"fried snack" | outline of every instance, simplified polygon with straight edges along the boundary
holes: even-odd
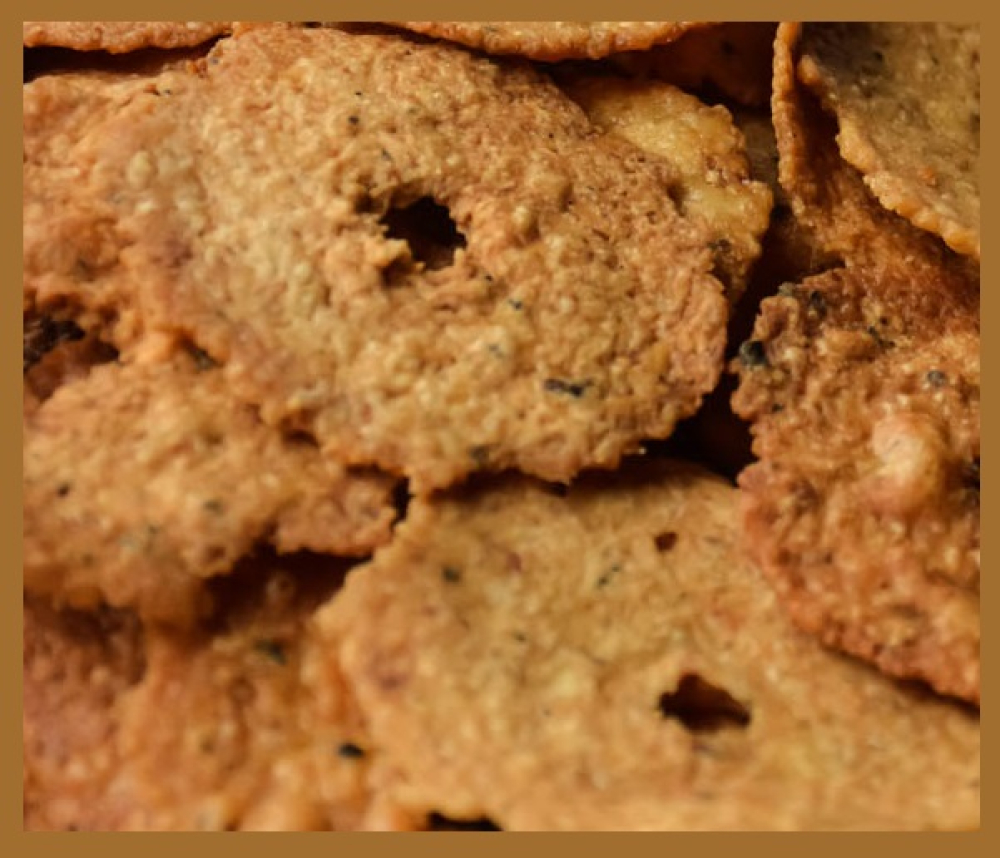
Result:
[[[336,559],[300,556],[284,560],[266,556],[246,562],[218,596],[218,609],[209,623],[185,633],[157,628],[140,629],[126,614],[55,612],[37,600],[25,604],[25,826],[37,830],[335,830],[355,828],[367,807],[367,741],[348,690],[328,659],[311,653],[307,628],[310,615],[341,583],[345,565]]]
[[[709,240],[699,225],[680,217],[667,195],[672,176],[665,167],[624,141],[596,132],[579,109],[542,76],[523,66],[506,66],[442,44],[414,44],[398,38],[275,26],[220,41],[196,82],[167,97],[135,102],[77,157],[93,165],[81,194],[113,205],[115,228],[132,240],[111,280],[125,305],[140,304],[151,326],[184,332],[223,366],[227,382],[240,398],[259,405],[266,422],[314,434],[327,456],[408,476],[416,493],[448,485],[474,470],[517,468],[553,480],[568,480],[583,467],[609,468],[647,437],[665,437],[716,383],[721,367],[727,310],[720,283],[710,275]],[[92,282],[77,282],[79,300],[86,302]]]
[[[596,59],[620,52],[645,50],[655,45],[671,42],[687,32],[709,26],[709,22],[567,22],[545,21],[521,22],[445,22],[394,22],[399,26],[430,36],[454,42],[492,54],[515,54],[541,61],[555,61],[571,59]]]
[[[829,651],[788,624],[771,591],[739,553],[736,520],[737,492],[721,480],[687,465],[645,459],[612,476],[580,478],[566,493],[521,478],[413,502],[391,545],[377,552],[372,564],[352,570],[338,600],[317,614],[316,627],[338,653],[379,752],[372,769],[372,786],[381,798],[367,825],[388,827],[435,809],[454,820],[487,817],[504,830],[621,829],[931,829],[976,826],[979,812],[979,731],[978,716]]]
[[[844,268],[827,272],[764,302],[751,340],[742,345],[736,365],[742,381],[732,403],[736,412],[753,423],[754,449],[761,461],[741,474],[746,545],[771,581],[794,620],[826,643],[872,661],[889,674],[923,679],[943,693],[979,701],[979,452],[980,438],[979,283],[965,260],[950,253],[935,239],[877,205],[854,170],[841,161],[819,124],[807,121],[806,102],[794,84],[790,31],[779,31],[774,104],[783,179],[802,218],[815,227],[819,242],[843,255]]]
[[[862,172],[865,182],[882,204],[924,229],[941,236],[954,251],[980,258],[979,138],[980,112],[980,29],[977,23],[846,23],[803,24],[799,76],[837,117],[839,128],[838,142],[843,158]]]
[[[180,355],[167,363],[95,366],[84,378],[64,384],[38,407],[26,413],[23,452],[24,522],[24,583],[27,591],[46,594],[80,608],[103,602],[136,608],[145,619],[182,624],[191,623],[206,609],[204,579],[228,573],[237,560],[263,540],[283,551],[306,549],[361,556],[388,539],[393,513],[390,478],[353,473],[321,456],[312,443],[285,437],[261,423],[254,410],[231,399],[220,371],[203,358]]]
[[[776,24],[763,22],[726,22],[691,30],[667,44],[640,51],[615,53],[606,61],[633,76],[652,77],[707,97],[722,97],[743,106],[761,108],[766,107],[770,100],[773,44]]]
[[[768,226],[772,199],[767,186],[751,179],[744,141],[729,112],[723,106],[710,107],[669,84],[651,80],[630,80],[594,74],[556,78],[565,93],[582,107],[593,124],[668,162],[678,175],[669,192],[683,216],[702,225],[710,237],[716,276],[724,283],[730,303],[735,303],[744,291],[750,271],[760,252],[760,240]]]
[[[328,660],[309,655],[308,618],[342,581],[344,564],[327,558],[314,557],[286,562],[273,558],[254,564],[227,580],[228,592],[221,595],[218,615],[209,627],[184,635],[152,629],[146,635],[147,666],[142,680],[122,699],[116,741],[123,764],[115,782],[116,789],[133,797],[135,812],[125,826],[131,830],[336,830],[355,828],[367,807],[367,741],[347,688]],[[179,717],[163,719],[163,712],[177,713]]]
[[[129,796],[110,797],[107,792],[120,764],[115,745],[116,700],[141,678],[144,667],[141,630],[134,616],[127,612],[102,609],[91,614],[72,611],[59,612],[38,598],[25,597],[23,611],[23,809],[25,830],[66,830],[115,827],[130,813]]]
[[[125,53],[147,48],[174,49],[196,46],[231,31],[232,22],[156,22],[94,21],[47,22],[23,22],[23,47],[50,46],[68,48],[80,51],[105,51],[111,53]]]

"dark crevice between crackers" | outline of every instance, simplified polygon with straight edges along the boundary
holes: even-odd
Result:
[[[433,812],[428,815],[425,830],[430,831],[498,831],[502,830],[497,824],[487,817],[483,817],[475,819],[453,819],[437,812]]]
[[[192,48],[146,48],[129,52],[114,54],[104,51],[83,51],[60,47],[40,47],[22,48],[23,55],[22,74],[24,84],[44,75],[70,72],[95,71],[125,74],[136,73],[155,75],[169,66],[185,60],[196,61],[208,55],[216,43],[228,37],[219,36]]]

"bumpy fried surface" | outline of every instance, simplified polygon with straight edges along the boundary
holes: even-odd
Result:
[[[979,700],[979,446],[980,442],[979,283],[963,260],[872,200],[856,172],[841,161],[819,125],[805,120],[807,106],[794,85],[791,41],[779,39],[774,103],[783,179],[803,220],[814,226],[820,243],[842,255],[845,265],[764,302],[752,338],[740,351],[741,385],[733,401],[735,411],[753,423],[754,448],[761,461],[741,474],[747,545],[776,588],[795,621],[830,644],[872,661],[891,674],[924,679],[941,692]]]
[[[25,602],[25,827],[40,830],[335,830],[356,828],[367,807],[367,741],[349,692],[328,657],[310,651],[309,617],[343,580],[343,564],[329,558],[298,556],[288,560],[261,558],[246,563],[218,597],[219,608],[208,624],[187,633],[140,627],[126,615],[58,613],[38,601]]]
[[[24,826],[26,830],[60,830],[114,827],[131,812],[128,796],[109,797],[108,788],[120,764],[115,745],[116,702],[126,690],[140,680],[144,666],[141,631],[134,615],[105,609],[92,613],[57,611],[40,599],[25,597],[23,612],[23,793]]]
[[[769,105],[771,89],[772,52],[775,29],[774,23],[750,22],[728,22],[690,30],[675,41],[646,50],[614,54],[606,61],[632,75],[649,76],[710,98],[724,97],[744,106],[761,108]]]
[[[708,26],[705,22],[567,22],[545,21],[521,22],[435,22],[398,22],[399,26],[427,35],[455,42],[493,54],[515,54],[543,61],[553,61],[569,59],[594,59],[625,51],[642,50],[677,39],[686,32]]]
[[[364,554],[388,538],[392,518],[391,481],[381,476],[354,474],[322,457],[312,444],[287,438],[261,423],[254,410],[233,400],[217,367],[199,369],[195,359],[181,355],[168,363],[96,366],[84,377],[65,384],[26,416],[23,451],[24,519],[24,583],[29,591],[46,593],[79,607],[103,600],[115,606],[135,606],[145,618],[181,623],[189,622],[204,608],[204,579],[225,573],[260,540],[285,551],[308,549],[348,555]]]
[[[839,124],[839,147],[844,158],[863,173],[866,182],[880,202],[918,226],[941,236],[951,248],[966,255],[980,256],[979,137],[980,111],[980,29],[978,24],[916,23],[857,23],[812,23],[803,26],[799,76],[837,117]]]
[[[417,492],[447,485],[475,469],[517,468],[554,480],[567,480],[583,467],[612,467],[645,437],[665,437],[714,385],[720,371],[727,311],[702,228],[679,215],[668,197],[668,168],[624,141],[596,132],[576,106],[541,76],[521,67],[507,67],[440,44],[416,45],[400,39],[278,26],[256,29],[219,43],[196,82],[169,96],[133,102],[78,158],[91,165],[83,194],[113,206],[116,228],[131,240],[112,279],[126,304],[128,284],[157,326],[190,332],[200,347],[225,366],[226,379],[238,396],[260,405],[266,422],[308,430],[333,458],[406,474]],[[78,279],[76,290],[84,302],[93,286]]]
[[[537,483],[512,479],[490,488],[415,501],[393,544],[377,553],[372,564],[353,570],[338,601],[317,615],[317,625],[339,649],[342,666],[357,695],[379,753],[372,780],[384,797],[368,824],[386,826],[434,807],[453,819],[486,816],[505,829],[943,828],[975,825],[978,819],[979,731],[977,716],[919,691],[902,688],[868,667],[834,654],[788,625],[771,591],[739,554],[736,521],[737,491],[690,466],[644,461],[611,478],[578,480],[564,497]]]
[[[749,273],[760,252],[760,239],[768,227],[772,196],[765,185],[751,179],[743,138],[725,107],[710,107],[669,84],[651,80],[630,80],[598,75],[573,75],[560,81],[561,88],[582,107],[593,124],[670,163],[678,175],[669,190],[683,216],[702,224],[709,235],[716,275],[725,284],[729,300],[735,304],[745,288]]]
[[[169,49],[182,48],[197,45],[230,31],[232,22],[133,22],[115,21],[101,22],[93,21],[47,22],[23,22],[23,43],[25,47],[52,46],[84,51],[106,51],[112,53],[123,53],[151,47]]]
[[[742,352],[741,386],[733,402],[737,412],[753,422],[754,448],[761,461],[741,474],[748,548],[776,586],[794,620],[829,643],[875,662],[888,673],[925,679],[940,691],[978,702],[980,674],[979,644],[980,514],[979,500],[980,386],[978,290],[952,291],[946,281],[912,281],[906,272],[873,276],[854,268],[829,272],[764,303],[753,336]]]

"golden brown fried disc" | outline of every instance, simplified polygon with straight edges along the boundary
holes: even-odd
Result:
[[[97,285],[69,274],[59,285],[83,301],[112,287],[125,307],[139,303],[154,325],[187,333],[220,364],[234,393],[261,406],[265,421],[308,431],[334,459],[406,474],[418,492],[453,483],[475,469],[517,468],[555,480],[568,480],[583,467],[612,467],[646,438],[666,436],[714,385],[720,371],[727,311],[702,228],[678,214],[667,193],[671,176],[665,166],[623,141],[596,132],[579,109],[541,75],[523,66],[509,67],[439,43],[418,45],[399,38],[277,26],[256,29],[220,43],[204,65],[204,74],[165,97],[136,101],[73,158],[89,165],[81,195],[112,206],[114,228],[130,238],[116,271]]]
[[[25,417],[23,456],[24,516],[24,585],[29,591],[45,593],[78,607],[104,601],[112,605],[136,607],[146,619],[188,623],[204,608],[204,580],[230,571],[235,562],[262,540],[284,551],[305,549],[360,556],[387,539],[394,514],[391,499],[392,481],[382,476],[352,473],[322,457],[313,444],[288,438],[261,423],[253,409],[232,400],[220,371],[204,359],[182,356],[166,363],[96,366],[85,377],[63,385]]]
[[[744,141],[725,107],[712,107],[668,84],[652,80],[630,80],[600,75],[572,75],[560,80],[560,88],[583,108],[591,122],[603,130],[626,139],[643,150],[667,161],[677,174],[669,190],[683,216],[703,225],[710,238],[716,274],[726,287],[728,299],[734,304],[743,292],[752,267],[760,252],[760,239],[768,227],[772,198],[767,186],[751,179]]]
[[[105,609],[90,614],[73,611],[58,612],[40,599],[25,597],[23,611],[23,809],[25,829],[50,831],[116,827],[132,811],[128,796],[110,796],[109,787],[120,764],[115,745],[117,702],[123,693],[140,679],[145,666],[140,627],[133,614]]]
[[[645,50],[655,45],[673,41],[689,31],[708,26],[707,22],[564,22],[551,21],[507,22],[496,21],[481,22],[397,22],[398,26],[427,35],[455,42],[493,54],[515,54],[543,61],[554,61],[570,59],[596,59],[623,51]]]
[[[110,53],[123,53],[148,48],[174,49],[195,46],[231,31],[232,22],[178,22],[156,21],[152,22],[96,21],[47,22],[23,22],[23,43],[25,47],[53,46],[83,51],[106,51]]]
[[[741,385],[733,401],[735,411],[753,423],[754,449],[761,461],[740,474],[748,549],[772,581],[795,622],[827,643],[872,661],[889,674],[924,679],[940,691],[979,703],[980,685],[979,324],[977,287],[960,288],[945,278],[916,280],[906,270],[876,275],[857,267],[822,274],[763,302],[753,336],[740,350]]]
[[[455,819],[487,817],[505,830],[572,829],[893,829],[975,827],[979,812],[979,728],[977,715],[918,690],[897,685],[869,667],[830,652],[788,624],[770,589],[738,551],[737,492],[719,479],[686,465],[645,460],[612,477],[579,479],[565,494],[523,479],[414,502],[392,545],[379,551],[370,565],[353,570],[337,602],[317,614],[317,626],[335,648],[379,750],[371,780],[382,800],[367,824],[389,826],[433,808]]]
[[[799,78],[817,93],[839,122],[838,142],[843,158],[860,170],[866,183],[881,203],[920,227],[941,236],[954,251],[980,257],[979,138],[980,110],[980,29],[978,24],[849,22],[803,24]]]
[[[722,97],[748,107],[766,107],[770,102],[772,59],[775,24],[762,22],[728,22],[691,30],[672,42],[640,51],[618,53],[608,57],[608,62],[632,75],[648,76],[668,82],[683,89],[714,98]]]

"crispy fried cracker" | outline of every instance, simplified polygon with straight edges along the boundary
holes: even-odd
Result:
[[[395,22],[400,26],[419,33],[455,42],[493,54],[515,54],[543,61],[554,61],[570,59],[596,59],[623,51],[645,50],[655,45],[673,41],[689,31],[708,26],[706,22],[569,22],[544,21],[522,22],[443,22]]]
[[[234,392],[261,407],[265,420],[314,433],[327,454],[341,461],[375,465],[410,477],[416,492],[450,484],[475,469],[517,468],[555,480],[567,480],[583,467],[612,467],[644,438],[668,436],[677,419],[693,411],[719,375],[727,311],[701,226],[681,218],[668,198],[669,171],[624,141],[597,134],[580,110],[542,76],[523,66],[506,66],[442,44],[415,44],[398,38],[276,26],[256,29],[221,43],[206,62],[203,76],[174,95],[131,105],[80,158],[94,165],[85,194],[114,206],[116,228],[132,239],[112,280],[127,306],[131,286],[157,326],[190,332],[199,346],[221,363]],[[85,301],[92,285],[80,281],[77,292]]]
[[[58,612],[41,599],[25,597],[23,612],[23,809],[25,830],[66,830],[116,827],[131,811],[127,795],[111,798],[107,792],[120,763],[115,747],[116,705],[121,695],[141,678],[144,667],[141,630],[134,616],[127,612],[104,609],[91,614],[73,611]]]
[[[29,592],[43,592],[80,607],[101,599],[115,606],[135,606],[145,618],[181,623],[189,622],[203,609],[204,579],[229,572],[235,562],[262,540],[284,551],[306,549],[361,556],[388,538],[392,519],[391,480],[381,476],[351,473],[321,456],[312,443],[283,437],[261,423],[253,409],[232,400],[220,371],[203,357],[180,356],[166,363],[96,366],[83,378],[63,385],[34,410],[26,413],[23,451],[24,521],[24,583]]]
[[[788,625],[771,592],[737,548],[736,489],[690,466],[645,460],[612,477],[581,478],[564,494],[524,479],[414,502],[393,543],[351,574],[337,602],[317,615],[317,626],[332,639],[379,750],[372,781],[384,799],[368,823],[376,827],[433,809],[455,819],[487,817],[505,830],[950,828],[976,825],[979,811],[979,728],[976,714],[891,681],[868,667],[828,651]]]
[[[980,33],[979,24],[850,22],[803,24],[799,77],[820,96],[839,121],[838,143],[843,157],[862,172],[865,182],[881,203],[922,228],[941,236],[953,250],[980,257],[979,139],[980,109],[979,75]]]
[[[156,21],[152,22],[96,21],[47,22],[23,22],[23,43],[25,47],[53,46],[83,51],[106,51],[112,53],[123,53],[148,48],[174,49],[195,46],[229,32],[233,22],[178,22]]]
[[[728,300],[735,303],[745,289],[751,268],[760,253],[760,240],[768,226],[772,199],[767,186],[751,179],[744,141],[729,112],[722,106],[710,107],[669,84],[651,80],[630,80],[593,74],[571,76],[559,82],[562,89],[583,108],[594,124],[667,161],[678,173],[670,192],[683,215],[702,224],[709,234],[716,274],[726,287]]]

